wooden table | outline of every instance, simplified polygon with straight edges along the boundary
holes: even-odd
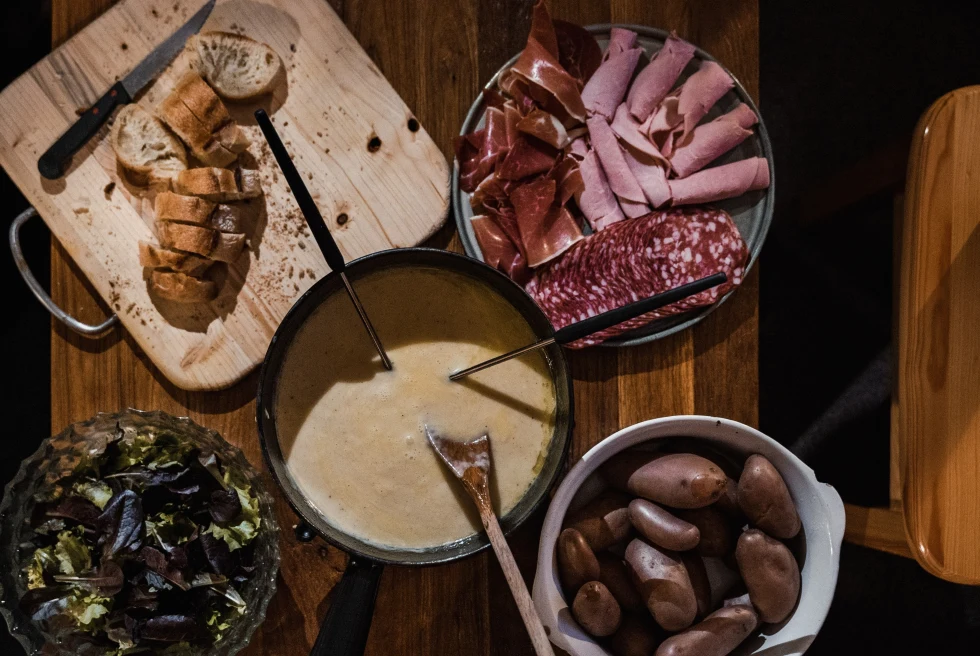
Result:
[[[711,414],[757,425],[758,373],[758,266],[734,298],[692,330],[646,346],[621,350],[595,349],[570,355],[575,382],[576,427],[571,462],[613,431],[644,419],[676,414]],[[447,155],[452,158],[451,143],[476,92],[504,61],[524,47],[533,0],[331,0],[331,4]],[[368,654],[504,654],[511,656],[533,652],[500,570],[492,556],[483,554],[453,565],[423,569],[388,568],[384,573],[368,648]],[[240,446],[253,464],[264,468],[254,420],[254,400],[257,378],[254,374],[232,389],[215,393],[186,393],[167,382],[126,334],[118,329],[98,341],[80,337],[53,322],[51,355],[52,431],[100,412],[125,408],[158,409],[189,416]],[[550,0],[553,16],[583,24],[615,22],[641,24],[671,29],[717,56],[758,99],[758,0]],[[285,502],[279,498],[279,520],[282,527],[282,566],[278,590],[265,621],[245,653],[289,655],[308,653],[329,604],[327,595],[345,567],[345,554],[321,542],[299,543],[288,528],[296,522]],[[103,320],[107,311],[56,242],[52,242],[51,297],[75,316],[90,323]],[[52,0],[53,41],[56,46],[112,4],[113,0]],[[542,512],[511,537],[518,562],[529,583],[533,575]],[[434,245],[460,249],[451,225],[433,240]]]

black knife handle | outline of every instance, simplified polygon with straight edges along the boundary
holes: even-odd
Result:
[[[66,171],[73,155],[83,147],[98,131],[118,105],[129,103],[131,99],[121,82],[118,82],[88,110],[42,155],[38,162],[38,170],[43,177],[52,180],[60,178]]]
[[[556,343],[565,344],[575,341],[642,315],[674,303],[723,283],[728,279],[724,272],[719,272],[703,278],[671,289],[667,291],[633,303],[600,314],[567,326],[555,332],[554,337]]]

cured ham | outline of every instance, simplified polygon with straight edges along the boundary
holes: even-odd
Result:
[[[614,27],[610,31],[610,39],[606,51],[603,55],[602,59],[603,63],[613,56],[634,48],[638,37],[637,33],[627,29]]]
[[[536,108],[518,121],[516,125],[516,130],[530,135],[557,149],[562,149],[568,144],[569,140],[568,134],[565,128],[555,116],[540,109]]]
[[[680,87],[665,98],[657,112],[653,114],[650,129],[650,137],[660,145],[661,151],[664,155],[670,157],[673,147],[672,139],[683,139],[708,112],[713,105],[726,93],[734,87],[734,81],[720,65],[712,61],[704,61],[696,72]]]
[[[609,182],[610,187],[619,200],[623,213],[630,218],[641,216],[649,211],[646,197],[626,162],[621,148],[611,128],[602,117],[592,117],[587,122],[591,142]]]
[[[678,178],[683,178],[699,170],[723,154],[734,148],[752,134],[750,128],[758,122],[756,114],[745,104],[739,103],[736,108],[712,121],[699,125],[683,140],[676,145],[670,159],[671,166]]]
[[[527,254],[528,266],[537,267],[555,258],[584,237],[578,224],[566,208],[555,204],[557,189],[556,181],[548,177],[542,177],[519,187],[510,195],[517,218],[518,229]]]
[[[548,171],[554,166],[557,155],[557,151],[543,142],[535,139],[519,135],[511,146],[496,172],[499,177],[505,180],[517,180]]]
[[[643,130],[641,125],[630,113],[625,103],[618,107],[610,127],[622,141],[641,153],[649,157],[660,161],[666,164],[667,160]]]
[[[738,196],[750,191],[766,189],[770,182],[770,174],[767,159],[759,157],[755,157],[703,170],[681,179],[670,180],[669,184],[674,205],[685,205],[707,203]]]
[[[658,161],[641,162],[627,149],[624,153],[624,158],[650,204],[654,208],[659,208],[667,204],[671,199],[671,192],[664,167]]]
[[[532,36],[517,61],[510,70],[554,97],[569,116],[580,121],[585,121],[586,114],[577,80],[563,69],[557,59]],[[533,98],[535,94],[533,87],[528,91]]]
[[[492,217],[484,215],[473,216],[470,221],[485,262],[489,265],[502,271],[515,280],[526,280],[530,273],[526,264],[526,260],[517,247]]]
[[[641,48],[630,47],[626,49],[614,51],[611,46],[606,58],[586,85],[582,92],[582,100],[589,115],[602,115],[608,120],[612,119],[617,108],[626,95],[631,79],[643,52]],[[636,34],[627,30],[617,30],[621,33],[628,32],[632,35],[631,42],[635,43]],[[621,41],[626,44],[626,37],[621,37]]]
[[[641,70],[631,88],[627,100],[629,111],[634,118],[641,122],[646,120],[666,97],[695,53],[695,46],[677,37],[673,32],[663,46],[654,56],[648,65]]]
[[[553,24],[557,39],[559,55],[559,62],[566,71],[584,85],[591,77],[600,65],[603,55],[602,51],[592,34],[582,27],[573,23],[559,20],[554,20]]]
[[[595,153],[590,150],[578,166],[584,183],[583,189],[575,197],[578,206],[594,230],[604,227],[625,219],[624,215]]]

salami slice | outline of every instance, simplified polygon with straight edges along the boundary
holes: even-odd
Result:
[[[730,216],[725,211],[709,208],[674,208],[615,224],[580,241],[553,263],[538,270],[527,285],[527,291],[548,316],[556,329],[721,271],[727,274],[728,282],[672,305],[621,324],[569,345],[578,348],[597,344],[657,319],[713,304],[742,282],[748,260],[748,250]]]

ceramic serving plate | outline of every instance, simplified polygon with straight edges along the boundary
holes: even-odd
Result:
[[[760,120],[753,130],[753,135],[737,147],[711,164],[715,166],[751,157],[766,157],[770,171],[770,186],[766,190],[750,192],[739,197],[710,204],[728,212],[733,218],[751,254],[747,271],[752,267],[760,253],[772,219],[775,196],[775,170],[768,134],[763,120],[751,98],[739,81],[732,75],[735,86],[713,107],[704,120],[709,121],[727,112],[742,101],[755,111]],[[693,326],[727,299],[734,290],[713,305],[690,312],[658,320],[602,344],[604,346],[631,346],[659,339]],[[459,188],[459,164],[454,162],[451,197],[459,233],[467,254],[482,261],[483,257],[470,222],[474,214],[470,205],[470,195]],[[587,27],[604,50],[608,43],[610,30],[615,27],[628,29],[638,33],[638,44],[649,56],[660,49],[669,35],[667,31],[643,26],[602,24]],[[460,134],[467,134],[483,127],[485,110],[484,95],[482,91],[471,107],[462,126]],[[715,61],[714,57],[697,47],[695,55],[681,76],[680,81],[684,81],[706,60]],[[488,83],[486,88],[494,88],[501,72],[512,66],[519,56],[519,52],[499,70]]]

